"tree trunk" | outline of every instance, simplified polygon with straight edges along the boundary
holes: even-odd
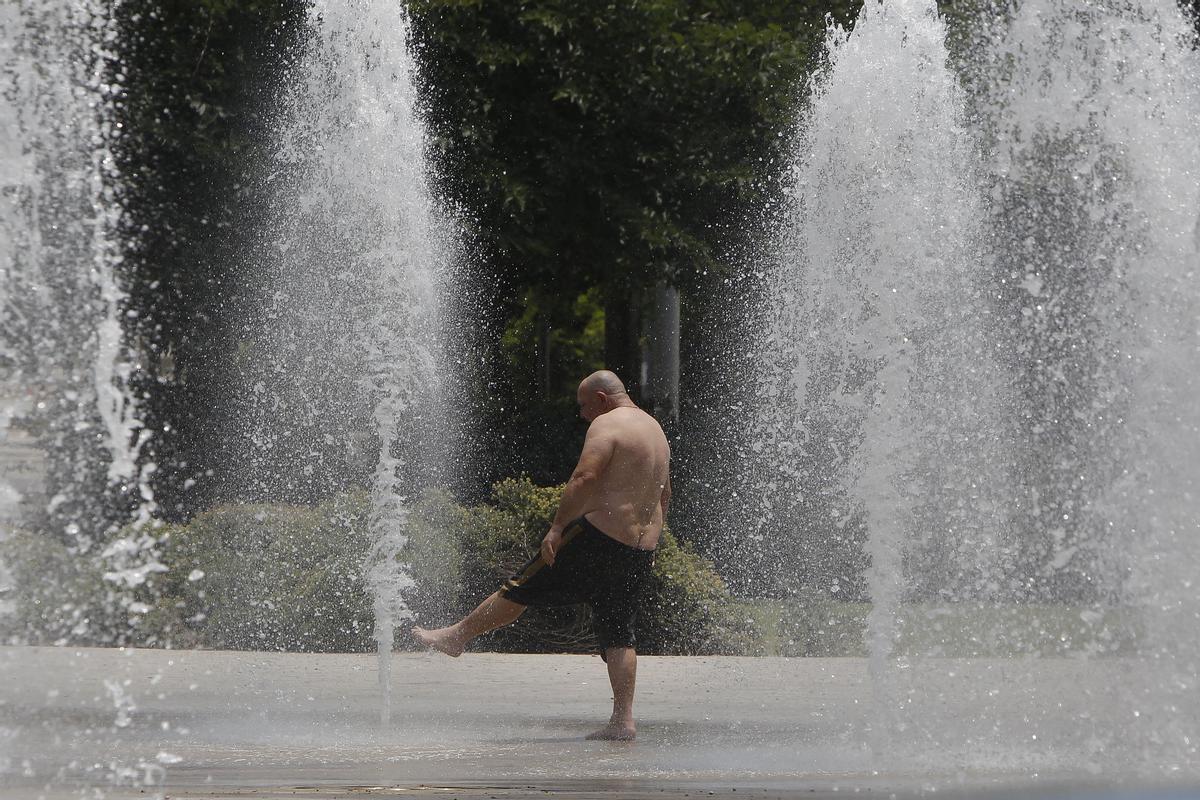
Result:
[[[646,381],[643,393],[643,398],[656,418],[665,425],[678,422],[679,408],[680,354],[680,295],[677,289],[661,283],[655,287],[647,323]]]
[[[639,338],[640,320],[638,305],[631,290],[627,287],[611,287],[607,293],[605,303],[605,338],[604,345],[605,367],[617,374],[624,383],[632,399],[638,403],[641,395],[641,351]]]

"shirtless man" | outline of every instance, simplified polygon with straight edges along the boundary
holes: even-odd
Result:
[[[437,630],[412,629],[417,641],[452,656],[459,656],[471,639],[516,620],[528,605],[561,605],[585,602],[593,608],[596,633],[613,690],[613,709],[610,722],[587,739],[633,740],[637,732],[632,712],[636,673],[635,628],[640,586],[649,572],[663,526],[671,491],[669,475],[669,444],[657,421],[634,404],[617,376],[608,370],[592,373],[579,384],[577,396],[581,416],[590,423],[579,462],[564,490],[554,521],[541,544],[540,553],[461,621]]]

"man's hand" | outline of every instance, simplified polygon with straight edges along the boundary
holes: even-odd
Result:
[[[540,548],[540,552],[543,559],[547,564],[552,566],[556,557],[556,553],[562,541],[562,528],[553,525],[542,541]]]

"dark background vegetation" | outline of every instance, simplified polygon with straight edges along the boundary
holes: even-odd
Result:
[[[465,226],[466,281],[485,366],[464,402],[473,420],[478,469],[463,488],[465,500],[479,501],[497,479],[525,474],[544,486],[562,481],[572,468],[584,430],[573,403],[577,380],[603,365],[618,370],[638,398],[644,295],[659,281],[679,287],[682,294],[682,409],[670,432],[676,442],[676,530],[704,551],[712,510],[729,501],[723,487],[712,485],[713,418],[729,416],[722,394],[737,394],[738,375],[720,357],[735,334],[729,308],[751,278],[757,247],[779,206],[792,129],[828,15],[847,23],[858,2],[624,0],[617,2],[413,0],[404,7],[411,25],[438,198]],[[125,179],[132,306],[137,311],[135,337],[148,359],[142,376],[147,422],[156,432],[146,455],[158,464],[155,492],[167,520],[181,522],[220,503],[248,499],[227,470],[239,449],[230,377],[246,344],[240,321],[253,293],[240,277],[266,200],[255,170],[270,143],[272,114],[280,87],[300,54],[306,5],[302,0],[130,0],[118,6],[123,129],[118,154]]]
[[[665,281],[682,291],[682,398],[679,420],[667,425],[676,445],[674,528],[678,537],[711,556],[736,589],[753,585],[753,566],[722,556],[718,542],[741,534],[724,515],[740,503],[726,477],[747,383],[738,370],[740,303],[752,302],[759,251],[775,226],[794,129],[827,18],[849,24],[861,3],[856,0],[731,2],[697,0],[410,0],[404,7],[413,35],[437,196],[464,226],[465,284],[485,366],[462,403],[472,416],[476,469],[461,488],[464,502],[478,503],[501,478],[526,474],[540,485],[558,484],[570,473],[584,430],[573,405],[578,378],[602,365],[619,371],[638,398],[644,299],[652,286]],[[141,377],[152,439],[146,456],[158,463],[155,492],[167,520],[180,523],[219,504],[247,499],[226,468],[239,450],[230,381],[245,346],[240,321],[252,291],[239,279],[265,199],[254,171],[268,145],[275,98],[299,54],[307,5],[301,0],[128,0],[119,5],[123,133],[118,152],[125,180],[134,335],[149,358]],[[955,0],[942,5],[954,19],[977,13],[984,0]],[[778,571],[803,584],[804,573],[780,564]]]

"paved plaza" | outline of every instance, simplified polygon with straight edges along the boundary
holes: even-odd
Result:
[[[398,654],[393,658],[391,720],[385,724],[375,656],[58,648],[0,648],[2,798],[144,798],[551,797],[592,798],[916,796],[1149,796],[1192,797],[1190,777],[1121,766],[1119,703],[1110,702],[1119,685],[1138,666],[1118,660],[932,660],[916,665],[895,663],[888,692],[912,713],[881,714],[864,659],[641,658],[639,668],[639,739],[633,743],[590,742],[583,738],[606,718],[611,699],[601,660],[585,656],[468,654],[457,660],[434,654]]]

